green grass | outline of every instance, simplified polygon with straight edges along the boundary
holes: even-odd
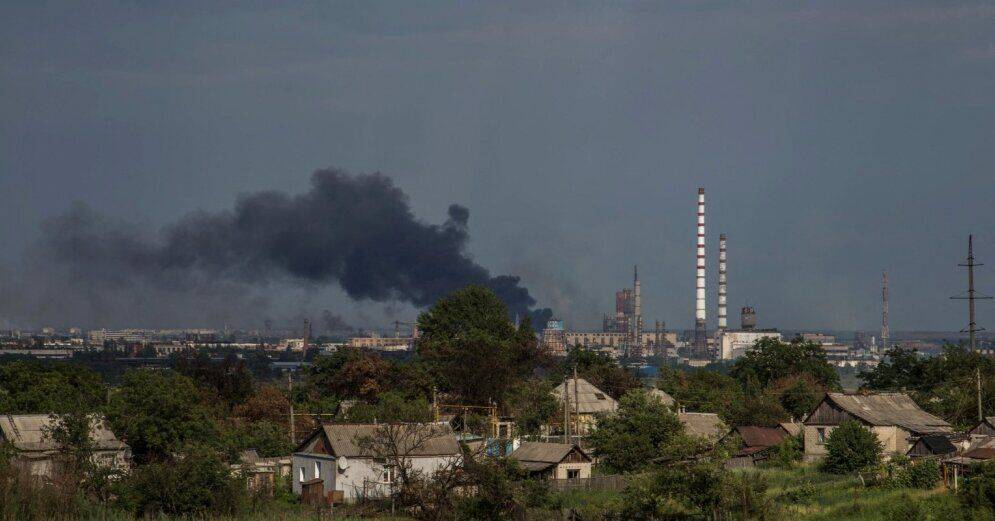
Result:
[[[946,517],[943,513],[958,509],[957,499],[941,487],[933,490],[918,490],[899,488],[865,487],[855,475],[842,476],[822,473],[812,466],[801,466],[790,470],[768,469],[746,471],[764,477],[768,483],[768,495],[780,508],[783,519],[820,520],[850,519],[855,520],[888,520],[897,518],[928,519],[942,519]]]

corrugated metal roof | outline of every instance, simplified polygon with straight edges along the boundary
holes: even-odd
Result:
[[[46,430],[54,426],[56,421],[53,417],[47,414],[32,414],[12,415],[0,415],[0,431],[5,439],[12,443],[20,451],[49,451],[58,449],[57,445],[46,436]],[[116,438],[103,416],[94,415],[92,423],[90,436],[98,450],[115,450],[124,449],[128,446]]]
[[[565,384],[567,388],[568,400],[572,408],[581,414],[611,413],[616,411],[618,406],[617,401],[581,377],[575,380],[571,378],[554,389],[553,394],[557,399],[562,401]],[[575,381],[576,383],[576,403],[575,405]]]
[[[441,456],[456,455],[460,453],[459,445],[451,428],[446,424],[400,424],[395,426],[403,429],[398,437],[399,450],[411,456]],[[378,435],[379,430],[385,424],[343,424],[323,423],[322,429],[330,444],[334,457],[370,457],[361,445],[364,438],[372,438]],[[414,446],[418,440],[423,441],[418,446]]]
[[[787,432],[780,427],[746,426],[739,426],[734,429],[740,436],[743,442],[746,447],[768,447],[776,445],[780,443],[789,436]]]
[[[949,423],[922,410],[908,395],[901,393],[857,394],[833,393],[827,393],[826,399],[842,409],[872,425],[879,426],[899,426],[911,432],[921,434],[950,432],[952,428]]]
[[[715,413],[700,413],[682,412],[677,414],[688,434],[704,438],[710,441],[716,441],[720,439],[727,433],[729,429]]]
[[[508,456],[521,462],[538,462],[552,464],[556,464],[562,461],[575,448],[583,455],[589,459],[585,452],[577,446],[573,444],[552,443],[538,442],[524,442]]]

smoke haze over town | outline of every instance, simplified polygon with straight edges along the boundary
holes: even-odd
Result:
[[[729,236],[729,306],[754,305],[760,326],[869,330],[880,326],[880,272],[889,271],[892,330],[960,330],[965,306],[947,298],[964,290],[963,260],[968,232],[975,235],[979,288],[995,292],[995,224],[989,204],[995,197],[995,9],[988,3],[879,2],[804,6],[772,2],[591,5],[571,9],[522,3],[513,8],[492,5],[250,5],[205,7],[200,3],[7,3],[0,7],[0,223],[0,320],[10,325],[253,325],[269,318],[366,326],[412,319],[418,310],[463,281],[497,285],[516,311],[548,307],[572,327],[594,328],[613,305],[614,290],[630,284],[632,264],[640,265],[644,317],[681,329],[694,324],[695,189],[708,189],[708,319],[714,319],[717,234]],[[995,305],[979,308],[979,324],[995,325]]]

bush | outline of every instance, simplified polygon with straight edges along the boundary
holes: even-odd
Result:
[[[796,436],[791,436],[787,438],[771,450],[769,458],[764,462],[764,466],[768,467],[783,468],[790,468],[803,459],[804,452],[802,436],[800,434]]]
[[[995,463],[987,462],[973,467],[971,472],[962,485],[959,495],[962,504],[967,508],[984,510],[990,512],[995,510]]]
[[[772,503],[766,496],[767,482],[756,474],[731,472],[713,464],[700,462],[687,465],[666,467],[649,476],[634,478],[623,492],[621,518],[641,520],[678,519],[716,516],[723,518],[730,516],[741,516],[745,519],[762,519],[769,515]]]
[[[160,514],[179,516],[238,515],[244,508],[248,497],[245,481],[232,476],[232,471],[220,453],[207,447],[195,446],[189,448],[172,463],[151,463],[139,466],[122,482],[119,497],[122,506],[140,516],[154,516]]]
[[[788,490],[779,495],[779,499],[783,502],[797,504],[803,504],[811,502],[816,496],[818,491],[814,484],[810,482],[805,482],[797,487]]]
[[[937,461],[932,459],[926,459],[916,462],[912,462],[899,469],[896,477],[899,484],[908,488],[927,489],[931,489],[935,487],[940,478],[940,467]]]
[[[852,420],[846,420],[837,426],[830,434],[826,442],[827,453],[822,463],[822,469],[828,473],[842,474],[872,467],[881,461],[882,445],[875,434],[858,423]]]

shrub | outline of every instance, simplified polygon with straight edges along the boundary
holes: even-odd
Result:
[[[237,515],[243,510],[247,497],[247,490],[244,481],[233,476],[230,468],[222,456],[215,450],[202,446],[192,446],[170,463],[151,463],[139,466],[122,482],[119,497],[122,506],[140,516],[152,516],[159,515],[204,517],[210,515]]]
[[[622,494],[622,509],[620,513],[622,519],[648,520],[738,516],[748,519],[762,519],[770,513],[771,502],[766,496],[767,482],[756,474],[736,473],[725,470],[714,464],[700,462],[687,465],[666,467],[649,476],[633,478]]]
[[[987,462],[973,467],[970,475],[965,480],[959,494],[959,498],[964,506],[971,509],[982,509],[990,512],[995,509],[995,463]]]
[[[930,459],[927,459],[916,462],[911,462],[898,470],[897,477],[897,481],[903,486],[911,488],[926,489],[931,489],[935,487],[940,477],[940,467],[936,460]]]
[[[816,487],[810,482],[805,482],[797,487],[784,491],[779,497],[780,500],[787,503],[802,504],[811,502],[816,496],[818,492]]]
[[[882,445],[875,434],[858,423],[851,420],[845,420],[830,433],[826,443],[827,453],[822,463],[822,469],[827,472],[841,474],[861,470],[875,465],[881,461]]]
[[[803,459],[803,453],[804,453],[802,436],[800,434],[796,436],[791,436],[787,438],[771,450],[768,460],[764,462],[764,466],[780,468],[790,468]]]

